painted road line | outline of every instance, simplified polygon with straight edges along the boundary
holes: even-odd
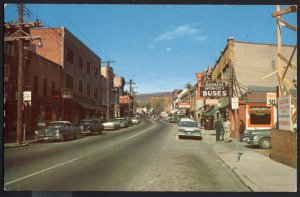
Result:
[[[128,140],[137,136],[152,129],[157,126],[155,125],[150,128],[143,131],[132,136],[127,138],[127,140]]]
[[[33,176],[44,172],[55,168],[66,164],[69,163],[70,163],[82,157],[82,156],[75,158],[66,162],[59,164],[56,165],[45,169],[31,174],[15,180],[9,182],[4,184],[4,186],[10,185],[11,184],[25,179]]]

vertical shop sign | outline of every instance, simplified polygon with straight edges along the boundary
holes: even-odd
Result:
[[[290,96],[278,97],[278,117],[279,129],[281,130],[285,130],[292,131],[292,127],[291,110],[291,96],[289,95]]]

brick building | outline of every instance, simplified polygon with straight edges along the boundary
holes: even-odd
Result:
[[[37,54],[46,58],[62,66],[63,71],[61,77],[61,89],[68,90],[73,95],[71,99],[63,99],[63,120],[69,120],[75,123],[79,123],[80,120],[87,117],[100,116],[104,113],[105,109],[102,104],[102,89],[103,89],[101,81],[101,58],[91,50],[76,37],[64,27],[60,28],[36,28],[30,30],[31,35],[35,36],[38,35],[43,37],[43,48],[32,47]],[[33,46],[37,46],[37,41],[33,41]]]

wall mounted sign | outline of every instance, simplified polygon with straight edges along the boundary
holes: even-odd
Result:
[[[224,97],[229,95],[229,87],[224,84],[226,83],[222,82],[207,82],[203,84],[205,85],[201,87],[200,88],[200,96],[208,97],[213,98]]]

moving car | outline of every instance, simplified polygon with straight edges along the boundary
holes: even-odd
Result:
[[[114,119],[110,119],[104,123],[101,124],[104,126],[104,130],[115,130],[120,128],[120,123]]]
[[[177,134],[179,139],[184,136],[191,137],[196,137],[202,139],[201,135],[201,131],[198,127],[196,122],[190,119],[184,118],[182,118],[178,124],[178,130]]]
[[[173,114],[169,115],[168,121],[171,123],[177,123],[178,122],[178,118],[176,114]]]
[[[45,140],[59,140],[63,142],[64,141],[68,138],[78,138],[81,134],[81,132],[80,127],[74,126],[71,122],[67,121],[51,121],[53,122],[49,122],[47,126],[45,128],[41,129],[35,131],[36,140],[38,141]]]
[[[129,124],[127,120],[128,119],[122,118],[116,118],[116,121],[119,122],[121,128],[125,128],[129,126]]]
[[[263,149],[267,149],[271,148],[271,130],[269,129],[266,129],[262,130],[246,130],[245,133],[245,139],[246,143],[251,145],[258,146]]]
[[[81,134],[85,135],[88,134],[96,133],[101,134],[104,129],[104,125],[103,127],[101,120],[96,118],[91,118],[89,119],[85,119],[80,122]]]

